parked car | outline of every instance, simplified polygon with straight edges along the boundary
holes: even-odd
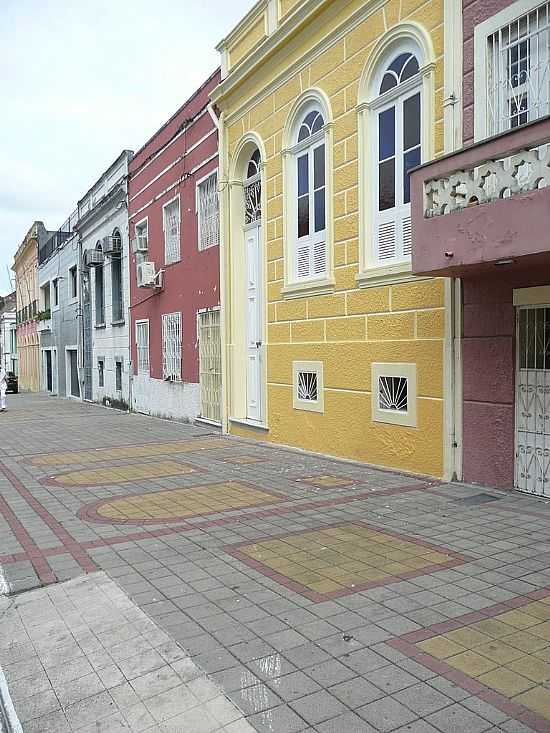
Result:
[[[18,378],[14,372],[7,372],[6,374],[7,388],[7,392],[18,393]]]

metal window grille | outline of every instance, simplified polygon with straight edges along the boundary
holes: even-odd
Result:
[[[214,422],[221,423],[221,349],[220,326],[220,310],[201,312],[198,317],[199,343],[199,357],[201,400],[201,416]]]
[[[170,381],[181,381],[182,353],[181,322],[181,313],[172,313],[162,315],[162,345],[163,367],[163,379]]]
[[[318,399],[318,376],[316,372],[311,372],[301,371],[298,373],[297,388],[297,395],[299,400],[305,401],[316,402]]]
[[[488,37],[487,98],[488,134],[492,135],[509,130],[550,113],[550,2],[546,2],[500,29]]]
[[[179,198],[167,204],[164,208],[164,225],[165,247],[165,263],[170,264],[179,261],[180,257],[180,213]]]
[[[244,190],[245,198],[245,224],[250,224],[261,220],[261,181],[258,173],[258,177],[250,181],[246,182]]]
[[[203,250],[219,244],[219,212],[218,179],[216,172],[199,184],[198,189],[199,242],[199,250]]]
[[[98,381],[99,387],[104,387],[104,361],[102,360],[98,360]]]
[[[406,377],[394,376],[380,376],[378,388],[379,409],[390,410],[400,412],[407,412],[408,408],[408,380]]]
[[[136,336],[137,358],[138,373],[145,374],[149,374],[150,370],[149,341],[149,322],[147,321],[136,322]]]

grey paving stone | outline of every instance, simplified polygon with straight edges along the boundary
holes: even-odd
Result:
[[[286,675],[267,680],[268,685],[282,700],[291,701],[322,689],[320,685],[300,670]]]
[[[376,729],[369,725],[368,723],[352,712],[348,712],[333,719],[320,724],[315,728],[320,733],[377,733]]]
[[[458,704],[453,705],[433,714],[426,716],[426,720],[443,733],[481,733],[492,727],[492,723],[482,718],[469,710],[462,705]]]
[[[377,700],[358,709],[357,713],[378,731],[381,733],[387,733],[414,721],[419,717],[391,696],[388,696],[382,699]]]
[[[296,713],[304,719],[307,723],[315,725],[324,721],[328,720],[346,712],[345,706],[334,696],[325,690],[321,690],[289,703]]]
[[[392,695],[395,699],[422,717],[424,717],[451,704],[452,700],[425,683],[418,683]]]

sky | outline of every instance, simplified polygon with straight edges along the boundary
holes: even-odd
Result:
[[[215,47],[253,5],[253,0],[37,0],[0,0],[0,295],[10,291],[13,256],[35,219],[43,221],[47,229],[56,230],[76,207],[77,202],[123,149],[138,150],[149,138],[220,64]]]

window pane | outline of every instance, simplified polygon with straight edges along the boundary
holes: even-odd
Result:
[[[379,165],[379,210],[382,211],[395,207],[395,162],[393,158],[380,164]]]
[[[315,232],[319,232],[325,230],[325,189],[323,188],[316,191],[314,195],[315,221]]]
[[[314,149],[314,189],[322,188],[325,184],[325,146],[323,145]]]
[[[395,108],[393,107],[379,114],[379,160],[384,160],[391,157],[395,154]]]
[[[420,128],[421,124],[420,105],[420,93],[418,93],[403,102],[403,147],[405,151],[420,144]]]
[[[309,234],[309,196],[307,195],[298,199],[298,238],[310,235]]]
[[[410,180],[409,171],[420,164],[421,160],[421,148],[418,147],[404,154],[404,203],[410,203]]]
[[[418,61],[415,56],[410,56],[403,69],[401,73],[400,82],[403,82],[415,75],[419,70],[419,66]]]
[[[298,158],[298,197],[308,193],[309,189],[309,175],[308,156],[307,154]]]

